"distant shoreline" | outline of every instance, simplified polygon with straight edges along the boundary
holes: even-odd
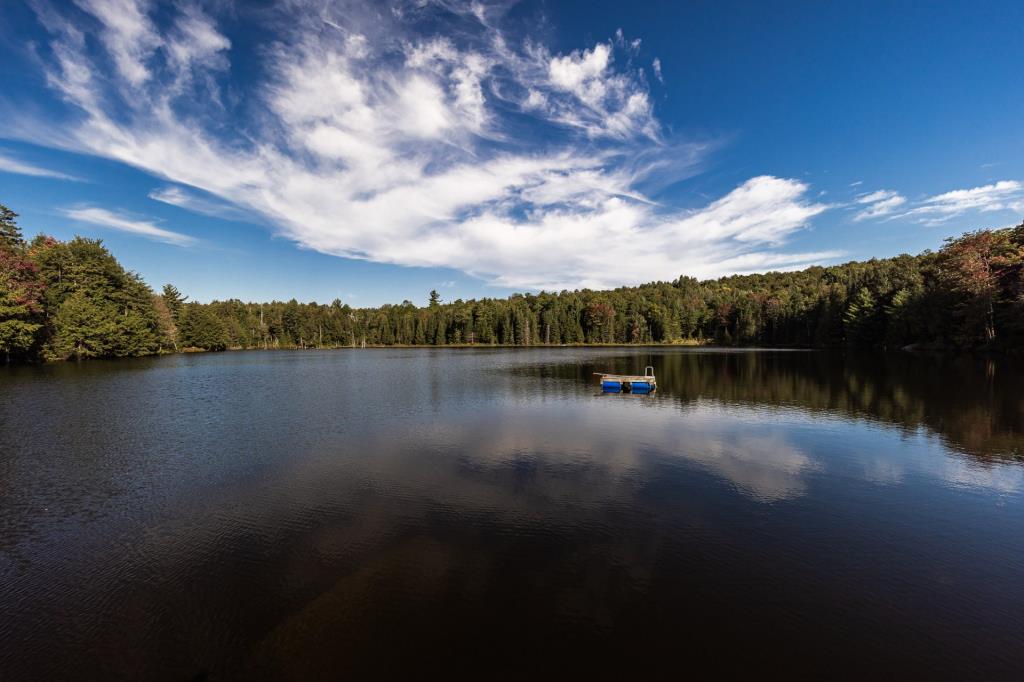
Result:
[[[444,302],[434,289],[425,308],[409,302],[357,309],[336,299],[329,304],[288,302],[246,303],[236,299],[199,304],[168,283],[158,295],[135,273],[126,270],[99,241],[77,237],[65,243],[42,234],[27,243],[7,210],[9,235],[0,246],[0,308],[0,358],[9,363],[159,355],[171,353],[236,349],[447,348],[810,348],[1018,354],[1024,351],[1024,299],[1020,294],[1020,264],[1024,262],[1024,226],[967,233],[932,252],[786,272],[738,275],[703,281],[690,277],[604,291],[579,290]]]
[[[573,343],[551,344],[500,344],[462,343],[440,344],[377,344],[355,345],[312,346],[244,347],[229,347],[223,350],[207,350],[199,348],[188,348],[175,352],[161,353],[156,355],[229,352],[262,350],[274,351],[305,350],[353,350],[398,348],[404,349],[431,348],[486,349],[569,348],[660,348],[683,347],[689,348],[706,347],[727,348],[709,341],[688,340],[672,342],[631,343]]]
[[[416,349],[546,349],[569,348],[654,348],[658,349],[677,348],[703,348],[719,350],[804,351],[874,353],[908,352],[913,353],[959,353],[1004,355],[1012,352],[1004,349],[1000,350],[929,346],[915,344],[899,348],[882,348],[860,349],[845,347],[836,347],[745,345],[736,346],[720,344],[710,340],[686,340],[688,341],[636,343],[577,343],[521,345],[517,344],[445,344],[441,345],[425,344],[367,344],[363,346],[340,345],[319,347],[315,346],[243,347],[229,347],[222,350],[207,350],[199,348],[189,348],[155,354],[149,357],[172,355],[257,351],[345,350]]]

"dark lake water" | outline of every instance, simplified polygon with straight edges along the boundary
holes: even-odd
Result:
[[[719,675],[918,678],[1021,678],[1024,674],[1024,369],[1017,363],[973,357],[622,349],[453,350],[397,349],[231,353],[0,369],[0,679],[215,679],[676,678],[711,672]],[[592,371],[641,372],[650,363],[656,369],[660,389],[652,396],[598,395]]]

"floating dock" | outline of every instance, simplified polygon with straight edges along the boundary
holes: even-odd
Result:
[[[648,365],[645,369],[645,375],[622,375],[599,373],[593,373],[600,377],[602,391],[612,393],[624,393],[645,394],[654,392],[657,385],[653,367]]]

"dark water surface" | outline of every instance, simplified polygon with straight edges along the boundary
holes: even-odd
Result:
[[[1024,369],[1008,360],[900,355],[852,357],[810,352],[715,352],[642,349],[460,350],[398,349],[232,353],[0,369],[0,679],[215,679],[676,678],[711,672],[765,676],[1024,678]],[[660,390],[653,396],[597,396],[591,371],[641,371],[647,363],[655,366]]]

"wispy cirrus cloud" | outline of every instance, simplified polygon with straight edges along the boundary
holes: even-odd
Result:
[[[106,228],[137,235],[154,240],[178,246],[188,246],[196,244],[198,240],[190,236],[162,228],[148,220],[143,220],[98,207],[77,207],[64,210],[65,215],[74,220]]]
[[[890,190],[879,190],[858,197],[855,203],[866,206],[854,216],[854,221],[858,222],[864,220],[883,217],[893,214],[906,203],[906,198],[897,192]]]
[[[10,173],[36,177],[43,177],[77,182],[81,181],[80,178],[61,172],[39,166],[22,161],[1,152],[0,153],[0,172]]]
[[[922,201],[904,215],[915,218],[926,224],[939,224],[969,211],[990,212],[1008,210],[1024,213],[1024,184],[1014,180],[1006,180],[973,188],[953,190],[930,197]]]
[[[296,243],[328,254],[403,265],[452,267],[501,285],[519,288],[606,287],[678,276],[793,268],[835,257],[835,252],[793,253],[784,250],[786,239],[830,207],[811,198],[805,182],[770,176],[752,177],[720,197],[698,207],[664,205],[644,193],[669,173],[676,182],[699,171],[707,144],[672,139],[657,120],[641,67],[633,63],[640,45],[621,34],[562,54],[504,28],[501,8],[479,3],[397,2],[382,11],[357,3],[292,2],[256,15],[273,38],[246,68],[247,87],[232,87],[236,57],[214,14],[195,6],[158,8],[141,0],[82,0],[73,6],[38,4],[37,14],[52,36],[45,57],[49,86],[76,110],[65,137],[54,139],[52,122],[20,121],[29,138],[128,163],[183,187],[195,188],[259,215]],[[165,240],[184,237],[150,224],[109,214],[105,224]],[[202,212],[204,207],[178,190],[157,192],[152,198]],[[608,267],[609,253],[639,267]]]
[[[938,225],[970,212],[989,213],[1000,211],[1012,211],[1020,214],[1024,213],[1024,184],[1015,180],[1004,180],[978,187],[953,190],[912,201],[895,190],[879,190],[857,196],[852,205],[862,208],[853,216],[855,222],[873,219],[891,220],[908,219],[926,225]]]
[[[164,186],[151,191],[147,196],[152,200],[182,208],[197,213],[228,220],[252,220],[258,217],[237,207],[218,200],[214,200],[199,196],[195,193],[176,186]]]

